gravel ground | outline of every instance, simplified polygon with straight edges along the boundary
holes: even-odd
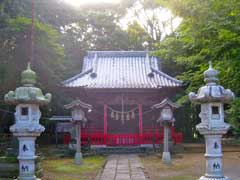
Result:
[[[190,180],[197,179],[205,173],[205,161],[204,154],[200,153],[191,153],[193,154],[187,153],[189,154],[183,154],[183,157],[173,158],[172,165],[170,166],[162,165],[160,156],[154,155],[148,156],[144,156],[141,158],[146,171],[151,180]],[[240,180],[240,152],[225,152],[224,154],[223,163],[223,167],[224,175],[227,176],[233,180]]]

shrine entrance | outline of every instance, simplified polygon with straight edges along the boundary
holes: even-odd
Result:
[[[75,76],[64,81],[63,86],[65,93],[69,95],[73,100],[77,98],[93,106],[92,113],[86,113],[86,117],[88,121],[81,134],[82,141],[82,145],[89,144],[92,146],[133,146],[161,144],[163,140],[163,132],[156,121],[159,117],[159,113],[155,115],[152,111],[151,107],[160,102],[167,97],[174,96],[182,86],[182,82],[164,73],[159,69],[157,57],[152,56],[146,51],[89,51],[83,61],[82,72]],[[174,126],[171,132],[172,140],[176,143],[181,143],[181,133],[174,133]]]
[[[107,134],[137,134],[139,133],[138,120],[139,122],[138,113],[138,107],[137,105],[131,106],[127,105],[129,106],[108,106],[108,111],[107,116],[108,114],[107,123],[108,125],[107,130]],[[120,111],[119,110],[123,107],[124,107],[124,110]]]
[[[131,105],[125,105],[125,107],[122,103],[122,105],[114,106],[108,106],[107,111],[107,145],[110,146],[133,146],[140,145],[139,134],[141,131],[141,129],[139,129],[139,110],[137,105],[129,106]]]

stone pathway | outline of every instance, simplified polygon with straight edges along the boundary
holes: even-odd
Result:
[[[144,169],[139,157],[137,156],[139,155],[131,154],[129,155],[110,155],[108,158],[108,160],[104,168],[102,173],[98,179],[99,180],[148,180],[145,175],[143,169]]]

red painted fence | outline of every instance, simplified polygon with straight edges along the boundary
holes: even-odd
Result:
[[[162,144],[163,140],[163,133],[152,133],[148,132],[150,133],[143,133],[142,136],[138,134],[109,134],[105,135],[102,133],[93,133],[89,134],[85,133],[82,133],[81,138],[82,145],[88,145],[86,144],[95,145],[99,145],[118,146],[135,146],[143,144]],[[174,144],[178,144],[182,143],[183,137],[182,138],[182,133],[176,133],[173,131],[171,135]],[[66,134],[64,138],[64,142],[65,144],[69,144],[70,140],[70,138],[69,134]]]

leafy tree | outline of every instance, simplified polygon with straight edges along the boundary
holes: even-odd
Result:
[[[0,17],[1,24],[0,33],[0,64],[1,62],[0,71],[0,94],[1,98],[0,103],[1,108],[8,109],[8,107],[4,105],[3,98],[5,93],[16,88],[20,83],[20,74],[26,67],[30,54],[30,48],[31,40],[30,42],[31,26],[32,21],[30,18],[18,16],[13,14],[11,3],[15,3],[18,1],[3,1],[0,4],[1,19]],[[34,49],[34,59],[32,67],[37,73],[39,78],[38,83],[39,81],[38,87],[39,86],[45,91],[51,92],[58,95],[57,85],[63,77],[64,73],[64,65],[63,67],[64,59],[64,50],[62,45],[60,42],[60,33],[50,25],[40,23],[39,21],[36,21],[35,28],[35,36],[34,40],[35,44]],[[2,111],[4,112],[0,114],[1,119],[1,123],[3,123],[3,119],[6,123],[12,122],[5,120],[6,114],[10,115],[9,118],[13,118],[10,113]],[[53,105],[60,104],[56,100]],[[9,110],[13,110],[11,106]],[[24,2],[28,1],[21,1]]]
[[[159,0],[158,2],[163,6],[171,8],[173,12],[183,18],[183,21],[177,30],[165,39],[160,45],[157,54],[165,60],[168,64],[172,64],[177,69],[181,71],[179,78],[190,83],[186,90],[186,95],[179,100],[180,101],[190,108],[187,95],[190,91],[197,91],[198,88],[204,84],[203,79],[203,73],[207,68],[207,61],[213,61],[214,67],[220,71],[220,82],[224,87],[232,89],[238,97],[240,91],[239,83],[240,77],[239,70],[240,72],[240,34],[239,28],[240,18],[239,14],[240,10],[240,2],[236,0],[226,0],[222,1],[218,0],[204,0],[200,1],[196,0],[170,0],[172,1]],[[239,104],[239,99],[237,98],[229,111],[229,115],[227,119],[231,121],[235,129],[239,131],[239,108],[237,108],[235,104]],[[194,126],[199,122],[198,118],[190,125]]]
[[[43,24],[47,24],[53,26],[56,30],[60,31],[62,27],[66,25],[75,22],[78,18],[79,20],[80,16],[79,12],[72,7],[71,6],[67,6],[65,3],[60,0],[45,0],[37,1],[39,0],[34,0],[35,4],[35,17],[37,20]],[[0,2],[1,11],[3,19],[9,18],[24,17],[31,19],[32,17],[32,0],[2,0],[4,1]]]
[[[155,0],[136,0],[134,4],[129,8],[129,11],[133,14],[135,15],[133,17],[134,21],[131,23],[136,25],[136,22],[133,22],[135,21],[139,22],[139,23],[145,32],[146,33],[147,33],[149,37],[147,38],[148,42],[148,47],[151,51],[155,49],[155,45],[160,43],[160,42],[164,37],[164,36],[168,34],[174,30],[173,22],[177,17],[172,14],[171,13],[167,8],[165,8],[161,5],[157,4]]]
[[[148,42],[149,37],[148,33],[146,33],[144,29],[141,27],[137,21],[132,22],[134,23],[129,24],[127,30],[129,45],[129,49],[134,50],[146,50],[145,44]]]
[[[71,24],[64,27],[62,36],[67,62],[66,66],[70,71],[69,77],[77,73],[79,73],[82,62],[79,60],[82,60],[87,50],[128,50],[128,37],[127,33],[120,28],[115,21],[115,17],[107,11],[103,12],[96,11],[92,12],[87,12],[83,11],[82,14],[82,18],[75,22]]]

